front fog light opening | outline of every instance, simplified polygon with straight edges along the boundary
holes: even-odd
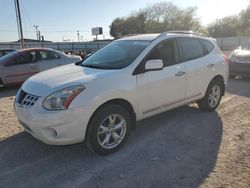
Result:
[[[48,135],[51,137],[57,137],[58,136],[58,132],[54,129],[50,128],[48,131]]]

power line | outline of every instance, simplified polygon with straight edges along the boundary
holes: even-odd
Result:
[[[41,30],[42,33],[68,33],[72,32],[70,33],[75,33],[75,30]],[[4,29],[0,29],[0,32],[17,32],[17,30]],[[83,30],[78,30],[79,32],[84,33],[91,33],[91,31]],[[32,30],[23,30],[26,32],[35,32]],[[109,32],[104,32],[104,34],[109,34]]]

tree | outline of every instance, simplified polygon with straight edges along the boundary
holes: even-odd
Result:
[[[125,17],[121,18],[117,18],[111,23],[110,28],[110,33],[114,38],[118,38],[125,35],[137,33],[155,33],[162,32],[170,30],[192,30],[200,32],[204,32],[205,30],[201,25],[198,18],[196,16],[196,7],[191,7],[184,9],[182,9],[172,3],[168,2],[160,2],[162,3],[157,3],[147,7],[132,14],[125,18]]]
[[[210,24],[207,28],[209,35],[213,37],[224,37],[243,36],[249,36],[250,34],[250,6],[248,6],[247,9],[243,10],[237,15],[228,16],[221,19],[218,19],[214,22]]]
[[[139,13],[139,14],[129,16],[128,18],[117,18],[111,23],[110,28],[110,34],[116,39],[122,37],[122,36],[134,33],[144,33],[145,22],[145,18],[143,13]]]
[[[115,39],[119,38],[124,35],[124,30],[123,26],[124,28],[125,19],[123,18],[117,18],[114,20],[113,21],[110,26],[110,35],[114,37]]]
[[[242,10],[239,15],[240,25],[240,34],[243,35],[250,36],[250,6],[248,6],[246,10]]]
[[[210,36],[215,37],[228,37],[237,36],[238,27],[239,27],[238,17],[236,16],[228,16],[221,19],[217,19],[214,23],[210,24],[207,29]]]

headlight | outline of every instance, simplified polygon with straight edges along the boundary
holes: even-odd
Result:
[[[68,108],[68,107],[76,96],[82,91],[86,88],[85,87],[81,85],[76,85],[78,86],[73,86],[66,88],[65,88],[54,93],[49,96],[44,100],[42,105],[45,109],[52,110],[63,110]]]

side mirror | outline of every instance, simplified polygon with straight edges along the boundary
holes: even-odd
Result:
[[[145,64],[145,70],[148,71],[153,70],[151,71],[156,70],[162,70],[163,68],[163,61],[159,59],[156,59],[152,60],[148,60]]]

